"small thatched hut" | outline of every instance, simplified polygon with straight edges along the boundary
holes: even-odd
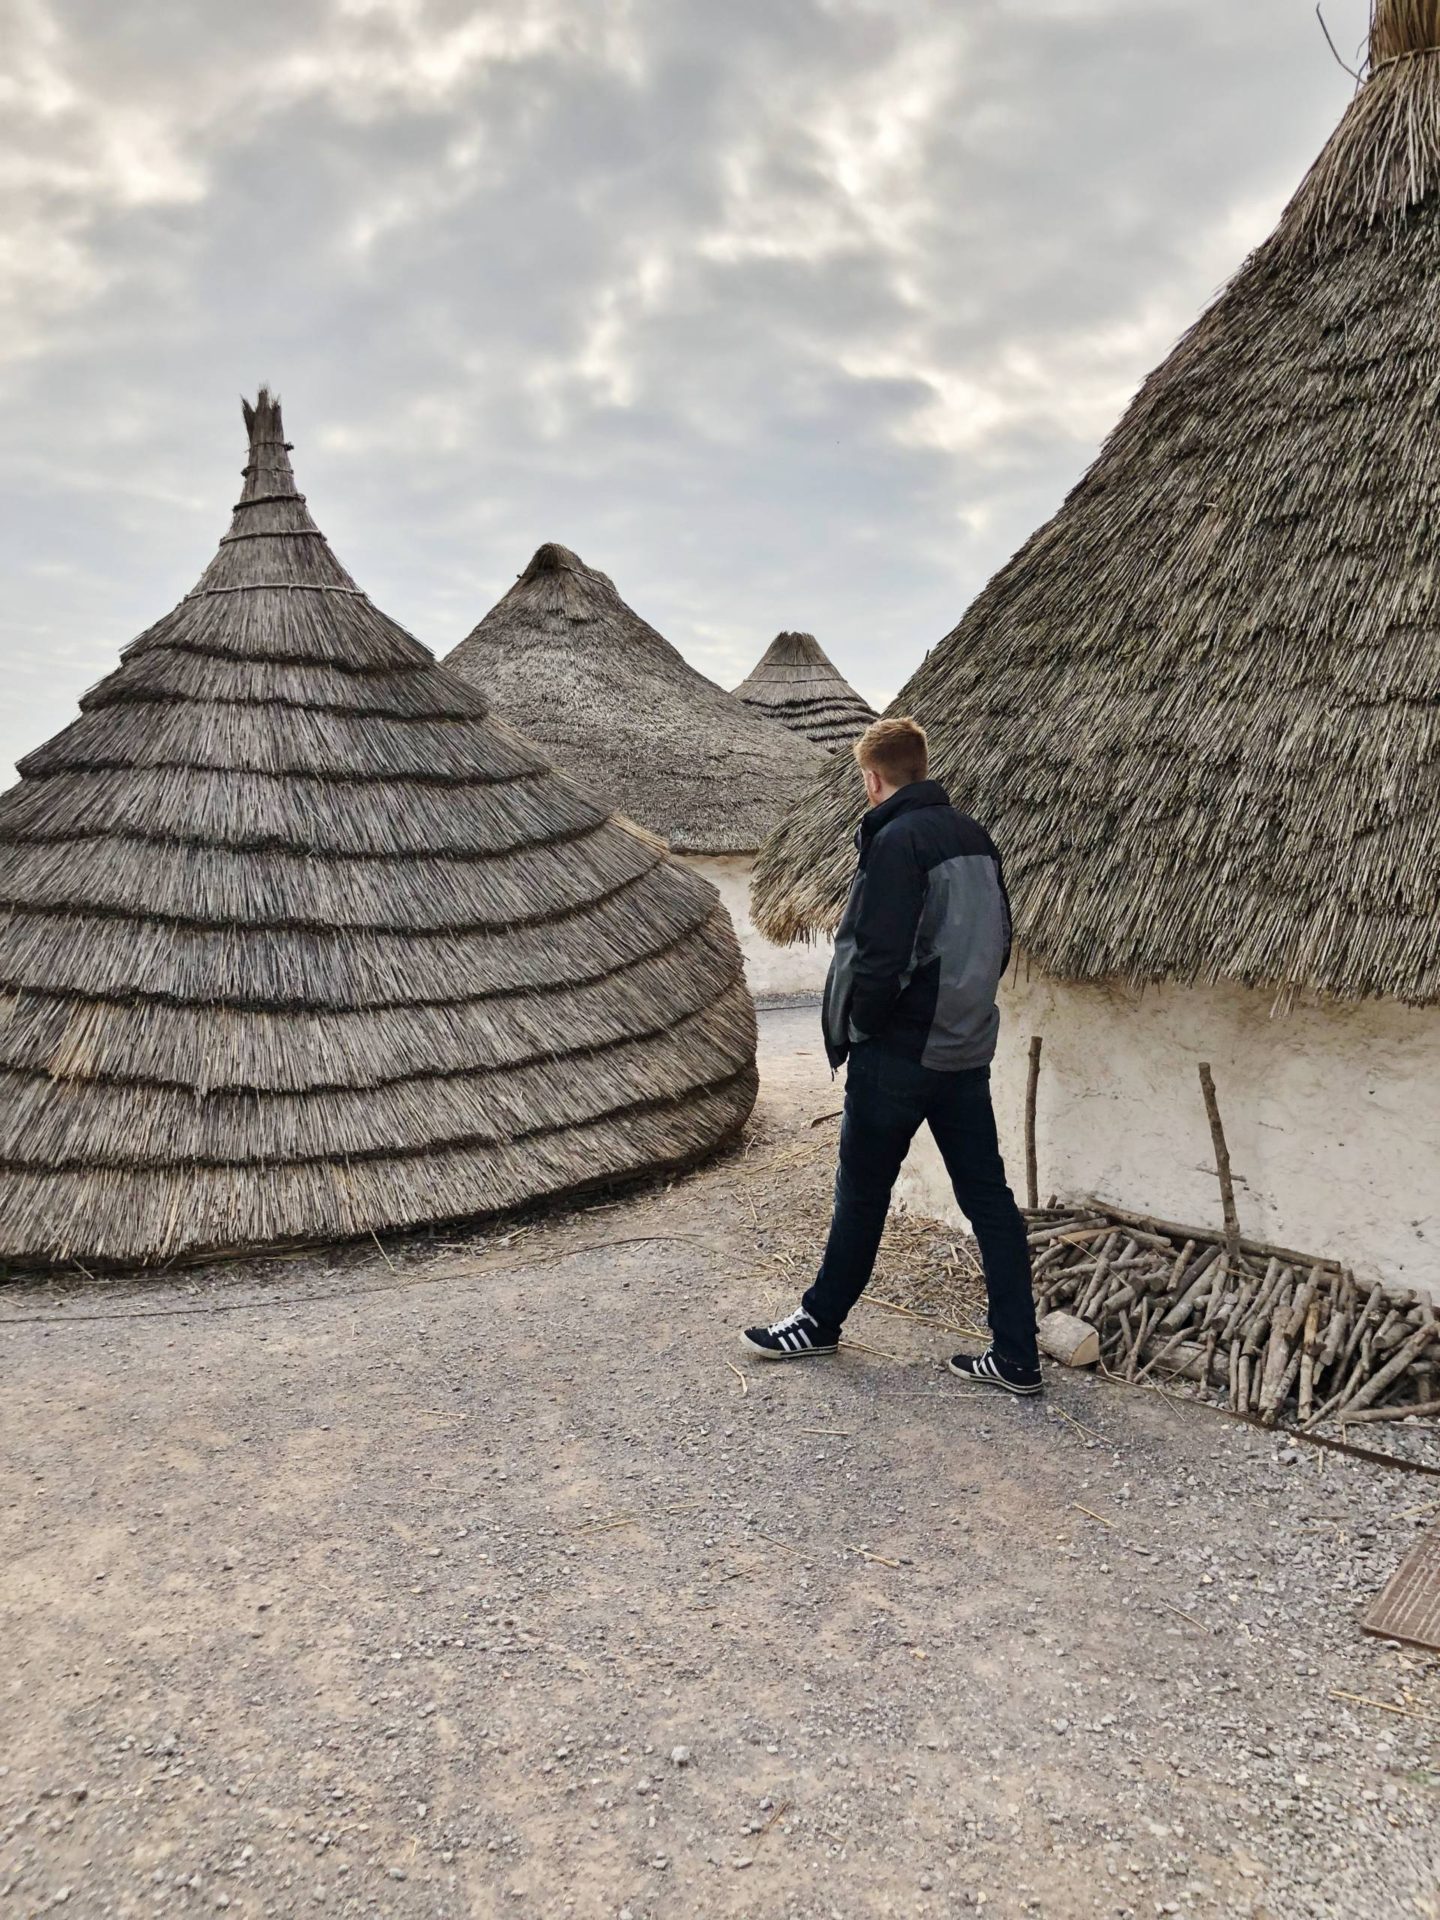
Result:
[[[1020,1057],[1028,1034],[1044,1033],[1041,1185],[1196,1219],[1215,1210],[1214,1163],[1196,1084],[1197,1060],[1215,1064],[1248,1230],[1416,1282],[1440,1283],[1440,906],[1440,435],[1436,431],[1440,312],[1440,0],[1384,0],[1374,20],[1369,77],[1275,231],[1141,391],[1089,472],[1057,514],[996,577],[897,698],[931,729],[938,777],[989,826],[1005,854],[1022,952],[996,1084],[1012,1122],[1020,1119]],[[833,924],[843,899],[859,797],[852,769],[835,762],[817,796],[772,839],[757,865],[756,919],[777,940]]]
[[[754,854],[768,833],[808,791],[824,762],[823,752],[747,706],[698,672],[620,597],[611,579],[557,544],[542,545],[509,591],[445,660],[446,667],[486,689],[498,709],[578,780],[609,798],[718,887],[740,938],[752,991],[769,993],[807,990],[823,982],[827,954],[816,946],[786,951],[753,932],[750,922],[749,886]]]
[[[127,650],[120,668],[83,699],[80,719],[21,763],[22,780],[0,802],[0,1264],[143,1263],[224,1247],[346,1235],[488,1212],[698,1157],[741,1126],[755,1098],[754,1019],[731,926],[712,892],[646,836],[579,789],[366,598],[335,558],[295,488],[278,404],[265,393],[246,412],[251,451],[230,531],[194,591]]]
[[[850,745],[876,717],[874,711],[846,681],[812,634],[784,631],[776,636],[748,677],[734,691],[738,698],[829,752]]]

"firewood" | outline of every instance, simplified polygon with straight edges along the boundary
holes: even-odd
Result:
[[[1328,1325],[1317,1359],[1316,1372],[1317,1378],[1335,1366],[1347,1343],[1351,1325],[1350,1311],[1348,1307],[1334,1312]]]
[[[1248,1319],[1246,1335],[1242,1351],[1244,1355],[1253,1356],[1258,1352],[1262,1339],[1267,1335],[1274,1301],[1284,1284],[1290,1270],[1275,1258],[1269,1262],[1259,1296]]]
[[[1318,1425],[1348,1405],[1370,1372],[1373,1335],[1370,1329],[1361,1332],[1358,1355],[1348,1374],[1344,1374],[1343,1361],[1341,1370],[1345,1382],[1325,1405],[1311,1425]]]
[[[1260,1289],[1260,1281],[1246,1280],[1241,1286],[1229,1315],[1222,1329],[1221,1336],[1222,1342],[1227,1343],[1239,1336],[1242,1340],[1246,1329],[1245,1316]]]
[[[1260,1383],[1257,1395],[1258,1409],[1264,1419],[1271,1419],[1278,1406],[1283,1381],[1288,1368],[1290,1351],[1286,1335],[1289,1317],[1287,1289],[1272,1315],[1269,1338],[1260,1372]]]
[[[1372,1422],[1399,1421],[1410,1417],[1429,1418],[1440,1416],[1440,1400],[1431,1399],[1415,1403],[1399,1403],[1380,1408],[1369,1408],[1359,1411],[1348,1409],[1339,1416],[1342,1424]]]
[[[1080,1244],[1083,1239],[1102,1237],[1115,1231],[1114,1222],[1095,1214],[1084,1214],[1058,1223],[1046,1225],[1038,1230],[1032,1229],[1027,1236],[1033,1247],[1070,1237],[1072,1244]]]
[[[1112,1232],[1102,1246],[1096,1265],[1095,1273],[1083,1294],[1078,1297],[1075,1306],[1077,1317],[1086,1318],[1091,1304],[1102,1296],[1108,1274],[1109,1264],[1115,1245],[1122,1238],[1118,1232]]]
[[[1368,1327],[1374,1325],[1378,1319],[1383,1301],[1383,1288],[1377,1283],[1363,1307],[1356,1313],[1346,1341],[1337,1361],[1337,1371],[1342,1374],[1348,1369]]]
[[[1299,1385],[1299,1417],[1302,1423],[1309,1420],[1313,1407],[1313,1394],[1315,1370],[1319,1339],[1319,1324],[1320,1304],[1318,1296],[1312,1295],[1304,1327]]]
[[[1224,1231],[1171,1221],[1145,1213],[1097,1201],[1095,1205],[1097,1215],[1103,1212],[1111,1221],[1146,1230],[1176,1242],[1188,1236],[1200,1241],[1224,1245]],[[1242,1237],[1240,1244],[1242,1255],[1258,1254],[1262,1260],[1276,1257],[1293,1266],[1308,1266],[1314,1258],[1313,1254],[1257,1240]],[[1327,1270],[1339,1273],[1339,1262],[1326,1262]]]
[[[1217,1387],[1233,1408],[1275,1425],[1291,1411],[1305,1427],[1351,1412],[1389,1413],[1393,1405],[1423,1405],[1431,1398],[1440,1356],[1440,1330],[1433,1307],[1410,1290],[1375,1284],[1361,1291],[1348,1267],[1259,1241],[1226,1242],[1227,1235],[1091,1201],[1029,1220],[1040,1317],[1082,1321],[1090,1328],[1103,1361],[1114,1373],[1140,1382],[1156,1371]]]
[[[1220,1257],[1218,1251],[1201,1268],[1197,1276],[1158,1324],[1164,1329],[1171,1330],[1185,1323],[1205,1288],[1214,1283],[1212,1278],[1215,1266]],[[1184,1270],[1189,1250],[1193,1248],[1193,1242],[1187,1242],[1186,1252],[1176,1264],[1176,1281]]]
[[[1206,1256],[1202,1256],[1203,1263],[1199,1270],[1206,1279],[1207,1290],[1203,1296],[1205,1301],[1204,1324],[1207,1328],[1228,1313],[1233,1300],[1229,1285],[1231,1277],[1224,1263],[1222,1250],[1216,1247]]]
[[[1127,1307],[1122,1307],[1118,1314],[1118,1350],[1123,1354],[1128,1348],[1133,1335],[1133,1324]]]
[[[1136,1326],[1135,1336],[1126,1357],[1124,1371],[1127,1380],[1134,1380],[1139,1357],[1152,1316],[1152,1305],[1148,1298],[1142,1302]]]
[[[1041,1252],[1038,1258],[1032,1260],[1032,1275],[1041,1273],[1063,1261],[1069,1249],[1064,1242],[1054,1241]]]
[[[1205,1337],[1204,1354],[1203,1378],[1207,1385],[1214,1381],[1215,1373],[1215,1359],[1218,1342],[1218,1334],[1212,1327]]]
[[[1162,1370],[1169,1376],[1189,1379],[1201,1384],[1209,1384],[1213,1378],[1213,1351],[1207,1341],[1205,1345],[1192,1341],[1180,1345],[1166,1362]],[[1221,1378],[1214,1383],[1222,1385],[1225,1364],[1221,1361]]]
[[[1323,1266],[1314,1266],[1305,1282],[1298,1290],[1285,1332],[1286,1340],[1293,1342],[1299,1337],[1307,1321],[1311,1304],[1317,1298],[1323,1275]]]
[[[1100,1339],[1096,1327],[1068,1313],[1051,1311],[1038,1323],[1038,1336],[1041,1350],[1052,1359],[1068,1367],[1087,1368],[1097,1364],[1100,1357]]]
[[[1373,1405],[1381,1395],[1406,1369],[1425,1347],[1431,1345],[1435,1337],[1435,1327],[1428,1321],[1404,1343],[1395,1355],[1360,1387],[1345,1405],[1348,1412],[1353,1413]]]
[[[1275,1425],[1289,1400],[1304,1362],[1303,1348],[1297,1347],[1291,1352],[1272,1405],[1264,1417],[1268,1425]]]

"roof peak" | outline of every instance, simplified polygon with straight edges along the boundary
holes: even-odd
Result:
[[[520,577],[525,580],[548,574],[567,571],[588,574],[592,572],[574,551],[558,543],[546,542],[537,549]]]
[[[1372,0],[1368,66],[1347,112],[1286,210],[1275,236],[1255,257],[1288,260],[1298,253],[1311,257],[1342,249],[1376,228],[1398,229],[1440,190],[1440,0]]]
[[[1369,57],[1371,73],[1396,60],[1440,50],[1440,0],[1372,0]]]
[[[813,633],[786,630],[777,634],[762,657],[761,665],[766,661],[794,663],[803,662],[822,664],[828,667],[833,665]]]
[[[289,457],[292,447],[285,437],[279,395],[273,395],[267,385],[261,385],[254,405],[242,398],[242,410],[249,441],[249,457],[242,471],[246,483],[241,498],[242,505],[260,498],[295,495],[297,491]]]

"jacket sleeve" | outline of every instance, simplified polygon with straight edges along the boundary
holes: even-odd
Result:
[[[926,877],[906,836],[881,832],[870,846],[854,935],[855,943],[850,1019],[856,1032],[865,1037],[877,1037],[887,1024],[908,976],[926,890]]]

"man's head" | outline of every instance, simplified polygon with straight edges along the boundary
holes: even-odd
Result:
[[[854,744],[853,752],[864,778],[867,797],[871,806],[875,806],[903,787],[926,779],[928,774],[928,743],[925,731],[912,717],[902,716],[880,719],[871,725]]]

